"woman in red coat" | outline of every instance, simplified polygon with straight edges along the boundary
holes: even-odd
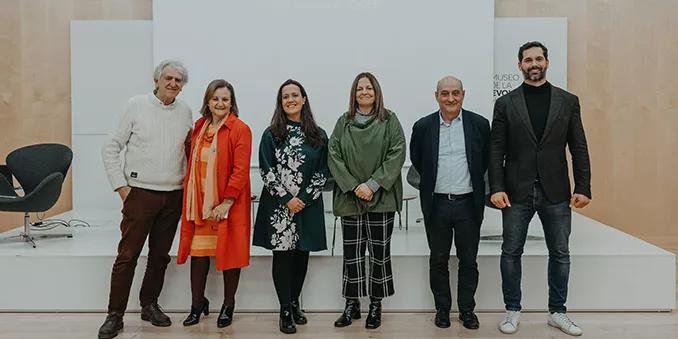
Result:
[[[231,325],[241,268],[249,265],[251,213],[250,165],[252,137],[250,128],[238,118],[238,111],[234,90],[231,84],[219,78],[208,85],[201,110],[202,117],[196,123],[193,131],[188,169],[184,185],[184,199],[178,258],[178,263],[183,265],[191,255],[191,284],[192,300],[191,311],[183,324],[189,326],[199,323],[201,313],[208,314],[209,302],[204,295],[207,277],[210,266],[210,257],[215,257],[217,270],[223,271],[224,287],[224,301],[217,322],[219,329]]]

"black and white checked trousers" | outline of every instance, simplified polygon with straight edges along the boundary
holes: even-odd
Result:
[[[395,294],[393,279],[390,250],[390,244],[394,226],[394,211],[385,213],[367,213],[357,216],[341,217],[343,240],[343,283],[342,294],[344,298],[357,298],[367,296],[378,298],[384,298]],[[366,247],[369,251],[370,256],[369,277],[369,291],[366,290],[365,253]]]

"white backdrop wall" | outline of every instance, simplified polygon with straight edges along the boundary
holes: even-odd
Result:
[[[315,0],[256,0],[244,1],[202,0],[198,1],[162,0],[153,2],[154,63],[170,58],[182,60],[189,70],[190,82],[183,90],[183,97],[193,108],[196,119],[206,85],[215,78],[224,78],[234,85],[242,120],[250,125],[254,136],[252,162],[257,163],[259,139],[272,118],[278,86],[290,77],[300,81],[306,88],[317,122],[330,134],[338,117],[348,109],[350,86],[355,76],[361,71],[370,71],[376,76],[382,87],[386,106],[397,113],[408,140],[415,120],[438,109],[434,94],[437,80],[446,75],[454,75],[463,80],[467,92],[465,107],[490,118],[492,107],[492,68],[494,57],[494,0],[360,1]]]
[[[152,56],[153,25],[151,20],[134,20],[120,21],[95,20],[91,21],[71,21],[71,83],[72,109],[72,134],[77,135],[100,135],[110,133],[118,121],[122,107],[132,96],[153,91],[153,77],[152,72],[154,68]]]

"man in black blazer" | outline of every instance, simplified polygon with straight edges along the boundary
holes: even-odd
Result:
[[[499,328],[504,333],[515,333],[518,327],[521,307],[521,259],[530,221],[537,212],[541,220],[549,253],[548,275],[549,293],[549,312],[548,323],[571,335],[581,335],[582,330],[570,320],[566,313],[566,303],[570,267],[569,240],[571,229],[571,207],[581,208],[587,205],[591,197],[589,155],[577,97],[547,82],[545,75],[549,64],[547,47],[538,42],[530,42],[520,47],[518,65],[524,75],[524,84],[495,101],[491,138],[491,156],[489,174],[492,203],[502,210],[503,238],[501,259],[502,289],[507,313]],[[567,146],[572,156],[574,180],[574,195],[571,190],[566,155]]]
[[[459,264],[458,271],[458,299],[459,317],[466,328],[477,329],[480,324],[475,313],[475,293],[478,283],[477,256],[481,224],[483,219],[485,194],[485,173],[488,167],[490,126],[486,118],[462,108],[465,93],[462,82],[453,76],[439,80],[435,94],[440,110],[421,119],[414,124],[410,146],[410,154],[412,165],[421,176],[419,191],[421,204],[430,252],[430,286],[434,297],[436,310],[435,325],[442,328],[450,327],[451,296],[448,265],[452,243],[454,239]]]

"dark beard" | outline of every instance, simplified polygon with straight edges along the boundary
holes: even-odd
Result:
[[[531,71],[539,68],[533,68],[527,71],[523,70],[522,71],[525,80],[535,81],[539,81],[545,79],[546,69],[540,69],[540,72],[537,74],[531,75],[530,72]]]

